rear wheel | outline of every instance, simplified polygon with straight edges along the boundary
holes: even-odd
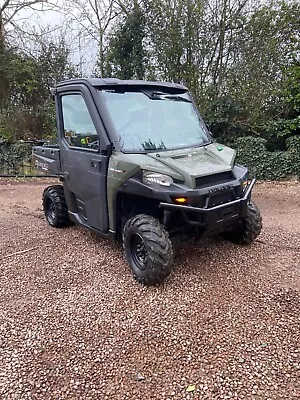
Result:
[[[250,201],[248,204],[246,217],[241,221],[239,223],[234,229],[228,232],[224,232],[223,237],[235,243],[240,244],[249,244],[253,242],[257,238],[261,231],[262,227],[262,218],[259,209],[253,201]]]
[[[60,228],[68,226],[72,224],[71,220],[70,220],[66,203],[64,193],[63,187],[59,185],[50,186],[45,189],[43,193],[43,207],[46,219],[49,224],[54,227]]]
[[[172,244],[167,232],[161,225],[158,220],[150,216],[142,214],[134,217],[126,222],[123,232],[123,246],[126,258],[135,279],[139,282],[146,285],[154,285],[162,283],[171,272],[173,259],[173,251]]]

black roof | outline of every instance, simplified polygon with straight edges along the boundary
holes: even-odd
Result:
[[[77,79],[72,79],[61,82],[57,84],[57,87],[73,84],[83,84],[90,85],[96,87],[102,87],[123,86],[146,86],[177,89],[187,91],[187,87],[181,84],[168,82],[151,81],[135,80],[122,80],[115,78],[75,78]]]

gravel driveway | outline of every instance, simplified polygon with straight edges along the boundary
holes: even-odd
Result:
[[[128,271],[119,245],[107,241],[79,227],[57,230],[48,226],[43,218],[40,198],[46,182],[9,182],[2,179],[0,186],[0,399],[132,399],[136,400],[233,399],[300,399],[300,184],[287,183],[257,184],[254,197],[262,212],[264,220],[263,233],[251,247],[240,247],[226,242],[219,238],[205,239],[182,249],[176,258],[174,272],[163,286],[148,289],[135,283]]]

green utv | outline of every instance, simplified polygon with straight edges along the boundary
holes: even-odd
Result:
[[[51,226],[60,228],[76,223],[91,229],[104,236],[122,240],[126,258],[135,279],[146,285],[159,284],[170,274],[173,260],[173,245],[195,235],[222,235],[235,243],[248,244],[254,241],[261,231],[262,221],[259,210],[251,199],[251,192],[256,180],[249,181],[247,169],[235,163],[235,151],[227,147],[214,143],[186,87],[182,85],[170,83],[111,79],[76,79],[59,83],[52,92],[56,106],[58,134],[58,145],[37,146],[32,149],[35,166],[58,177],[63,184],[47,187],[43,192],[43,207],[47,221]]]

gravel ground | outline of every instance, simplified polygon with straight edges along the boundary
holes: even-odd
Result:
[[[219,238],[201,240],[181,250],[176,259],[173,275],[160,287],[145,288],[135,282],[128,271],[119,245],[106,241],[79,227],[56,230],[47,225],[43,217],[40,198],[46,182],[17,182],[1,180],[0,188],[0,399],[142,399],[177,400],[190,399],[300,399],[300,262],[300,186],[295,183],[257,184],[253,197],[263,212],[264,230],[258,240],[251,247],[240,247],[226,242]]]

